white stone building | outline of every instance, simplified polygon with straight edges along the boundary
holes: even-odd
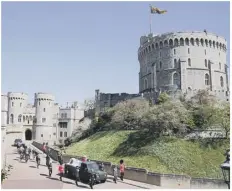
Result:
[[[48,142],[51,146],[55,143],[63,142],[63,140],[71,136],[72,132],[75,128],[75,126],[84,115],[84,110],[80,108],[77,103],[71,107],[65,108],[60,108],[58,104],[54,102],[55,98],[53,95],[45,93],[36,93],[34,100],[34,105],[28,103],[28,98],[27,94],[23,93],[16,93],[10,92],[6,95],[3,95],[1,100],[2,104],[1,112],[2,122],[1,126],[2,128],[2,142],[5,141],[5,146],[9,146],[13,144],[15,139],[19,138],[26,141],[35,140],[41,142]],[[65,122],[63,117],[64,109],[68,116],[65,118]],[[63,122],[67,123],[66,132],[64,131]],[[59,132],[63,132],[61,137]],[[4,140],[5,136],[7,141]]]
[[[59,137],[59,143],[63,143],[66,138],[71,136],[74,130],[77,130],[74,128],[77,128],[79,122],[84,116],[84,109],[77,105],[77,102],[75,102],[70,106],[67,105],[65,108],[60,108],[59,125],[58,133]]]
[[[201,32],[193,31],[195,32],[176,32],[157,35],[150,34],[147,36],[142,36],[140,39],[140,46],[138,50],[138,59],[140,64],[139,81],[139,92],[145,94],[143,95],[156,100],[160,92],[166,92],[174,95],[178,95],[178,92],[185,93],[190,96],[199,90],[205,89],[220,99],[229,101],[229,86],[227,70],[228,70],[228,65],[226,61],[227,42],[224,38],[208,32],[207,31]]]

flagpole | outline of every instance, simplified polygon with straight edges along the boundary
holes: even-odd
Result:
[[[152,22],[151,9],[151,4],[150,6],[149,9],[150,7],[149,11],[149,15],[150,29],[150,33],[151,35],[152,27]]]

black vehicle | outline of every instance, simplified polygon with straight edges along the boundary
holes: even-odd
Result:
[[[19,146],[17,145],[22,144],[22,140],[20,139],[15,139],[13,146]]]
[[[71,158],[68,164],[67,162],[64,167],[64,169],[65,175],[66,175],[71,178],[77,179],[79,176],[79,170],[82,162],[80,160],[73,158]]]
[[[89,184],[92,190],[94,184],[101,183],[107,182],[106,181],[107,177],[107,173],[99,168],[99,166],[96,162],[92,162],[92,161],[90,162],[82,162],[79,171],[79,177],[80,178],[76,179],[76,183],[78,186],[78,181],[79,181],[85,184]]]

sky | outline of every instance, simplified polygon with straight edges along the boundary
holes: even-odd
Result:
[[[82,102],[86,99],[90,99],[94,97],[96,88],[102,92],[107,93],[116,93],[121,92],[134,93],[138,93],[139,89],[139,81],[138,77],[139,69],[139,65],[137,53],[139,46],[141,36],[149,34],[149,4],[168,10],[167,14],[161,15],[152,15],[152,29],[153,33],[157,34],[175,31],[202,31],[205,29],[209,32],[215,33],[226,38],[228,51],[227,62],[229,65],[230,35],[229,17],[230,11],[229,2],[2,2],[2,93],[13,92],[26,92],[30,98],[29,101],[33,102],[35,92],[44,92],[54,94],[56,102],[63,104],[74,101]]]

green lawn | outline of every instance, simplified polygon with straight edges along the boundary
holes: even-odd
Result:
[[[223,155],[226,148],[229,148],[229,141],[222,140],[215,142],[216,141],[211,142],[207,145],[207,141],[197,141],[193,142],[175,138],[157,138],[152,135],[145,133],[134,131],[109,131],[105,132],[100,132],[93,135],[86,139],[74,144],[67,148],[66,152],[69,154],[81,156],[82,155],[86,155],[91,159],[107,161],[112,162],[117,165],[120,159],[124,159],[126,166],[145,168],[151,172],[166,173],[185,174],[194,177],[223,178],[219,166],[225,159]]]

